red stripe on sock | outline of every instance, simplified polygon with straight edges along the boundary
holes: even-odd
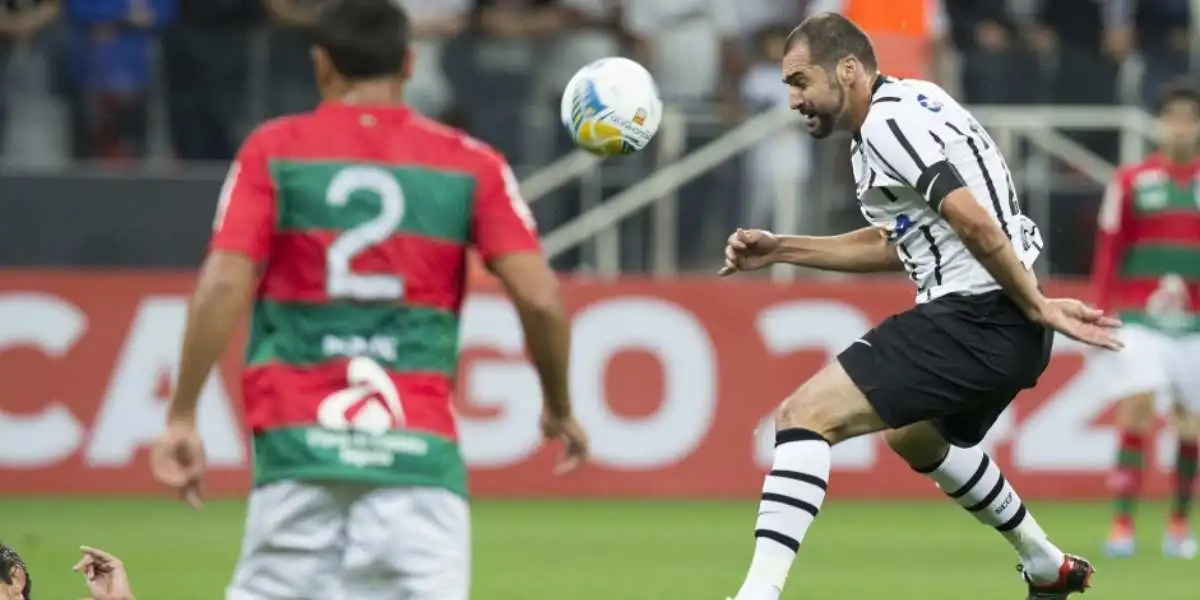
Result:
[[[1145,437],[1141,432],[1123,431],[1120,436],[1119,447],[1119,451],[1130,451],[1139,452],[1144,449],[1145,441]]]

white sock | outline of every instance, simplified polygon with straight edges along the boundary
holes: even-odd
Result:
[[[790,429],[777,432],[774,461],[771,470],[765,479],[755,533],[755,552],[745,580],[737,596],[736,600],[778,600],[803,538],[819,511],[825,496],[831,463],[831,448],[829,442],[815,432],[803,429]]]
[[[1064,553],[1050,542],[1046,533],[1028,511],[999,469],[979,447],[963,448],[951,446],[947,455],[940,464],[928,469],[916,469],[932,478],[943,491],[982,523],[999,531],[1010,543],[1019,555],[1026,572],[1035,582],[1053,582],[1059,580],[1059,572],[1065,558]]]

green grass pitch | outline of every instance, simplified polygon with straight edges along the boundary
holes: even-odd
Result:
[[[478,501],[474,506],[476,555],[474,597],[483,600],[720,600],[735,592],[750,555],[755,503],[677,502]],[[1014,570],[1015,558],[1003,540],[949,502],[909,503],[861,503],[829,501],[803,547],[784,598],[815,600],[921,599],[926,600],[1023,600],[1025,591]],[[242,502],[213,502],[199,515],[166,500],[87,499],[0,499],[0,536],[23,554],[35,578],[38,600],[74,599],[85,595],[81,581],[69,571],[81,543],[108,549],[125,559],[140,600],[219,600],[237,555],[243,515]],[[1107,505],[1036,503],[1030,507],[1062,547],[1095,558],[1099,571],[1085,600],[1132,599],[1179,600],[1200,598],[1200,571],[1195,564],[1166,561],[1157,553],[1163,506],[1143,505],[1142,553],[1134,559],[1110,561],[1097,554],[1109,515]]]

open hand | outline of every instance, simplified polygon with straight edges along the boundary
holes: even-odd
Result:
[[[774,254],[778,249],[780,245],[779,238],[769,231],[756,229],[744,229],[740,228],[728,237],[725,249],[725,263],[719,272],[719,276],[726,276],[737,272],[757,270],[775,263]]]
[[[1048,299],[1039,313],[1033,316],[1034,320],[1050,328],[1071,338],[1096,347],[1119,351],[1124,345],[1113,333],[1122,325],[1119,320],[1105,316],[1104,312],[1075,299]]]
[[[543,435],[546,440],[560,440],[564,446],[564,452],[555,469],[555,474],[560,475],[573,471],[577,468],[587,459],[589,451],[588,439],[582,428],[574,418],[569,416],[563,417],[554,415],[548,412],[543,414],[541,427]]]
[[[109,553],[82,545],[79,550],[84,554],[72,570],[84,574],[90,592],[91,600],[134,600],[129,580],[122,561]]]

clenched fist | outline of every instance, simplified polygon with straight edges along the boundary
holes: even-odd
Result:
[[[780,248],[779,238],[769,231],[756,229],[744,229],[740,228],[729,236],[725,250],[725,263],[719,272],[719,276],[726,276],[737,272],[758,270],[774,263],[776,251]]]

